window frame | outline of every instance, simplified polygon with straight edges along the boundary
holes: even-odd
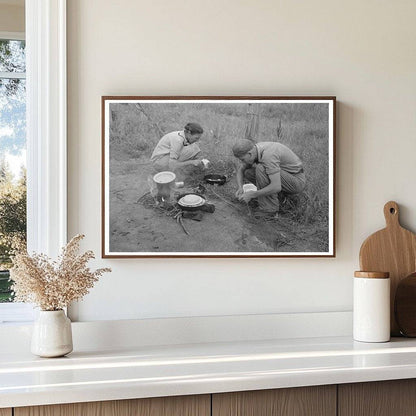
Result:
[[[7,40],[25,40],[25,32],[16,32],[4,31],[0,31],[0,39]]]
[[[60,249],[67,241],[67,95],[66,50],[66,0],[25,0],[25,16],[27,105],[26,109],[27,147],[27,239],[28,251],[42,252],[52,257],[56,257]],[[34,314],[32,305],[7,303],[0,305],[0,323],[9,321],[14,314],[18,322],[33,320]]]

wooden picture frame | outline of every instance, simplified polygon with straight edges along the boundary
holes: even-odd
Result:
[[[273,96],[102,96],[102,258],[184,257],[335,257],[335,175],[336,153],[336,98],[331,96],[284,97]],[[242,197],[237,182],[237,176],[258,186],[256,193]],[[225,185],[213,185],[206,182],[205,176],[209,174],[225,179]],[[174,176],[165,175],[154,177],[160,171],[174,172]],[[157,181],[171,181],[168,186]],[[177,205],[186,202],[191,206]]]

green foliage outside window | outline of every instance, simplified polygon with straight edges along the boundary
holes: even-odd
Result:
[[[6,162],[2,161],[0,164],[0,302],[7,302],[12,300],[12,294],[10,288],[9,274],[8,270],[11,266],[11,258],[14,249],[22,244],[26,241],[26,175],[24,170],[18,182],[13,181],[13,175],[11,174]]]

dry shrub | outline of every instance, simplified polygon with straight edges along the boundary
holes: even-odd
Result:
[[[10,272],[10,278],[14,282],[12,288],[15,294],[14,301],[34,303],[43,310],[59,310],[69,305],[72,301],[80,299],[86,295],[103,273],[112,271],[108,268],[103,268],[92,271],[87,267],[88,261],[94,258],[93,251],[88,251],[78,256],[80,240],[84,239],[84,235],[77,235],[64,247],[56,262],[43,254],[34,253],[30,256],[25,249],[14,255],[13,266]]]

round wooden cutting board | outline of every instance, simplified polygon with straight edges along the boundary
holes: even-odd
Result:
[[[400,281],[416,270],[416,235],[401,226],[399,220],[399,207],[396,202],[390,201],[385,204],[384,209],[384,214],[386,221],[386,228],[378,231],[368,237],[362,244],[359,257],[361,271],[377,271],[390,273],[391,288],[390,301],[391,310],[390,314],[391,318],[391,335],[396,336],[400,335],[399,328],[395,319],[394,310],[394,303],[397,286]]]

